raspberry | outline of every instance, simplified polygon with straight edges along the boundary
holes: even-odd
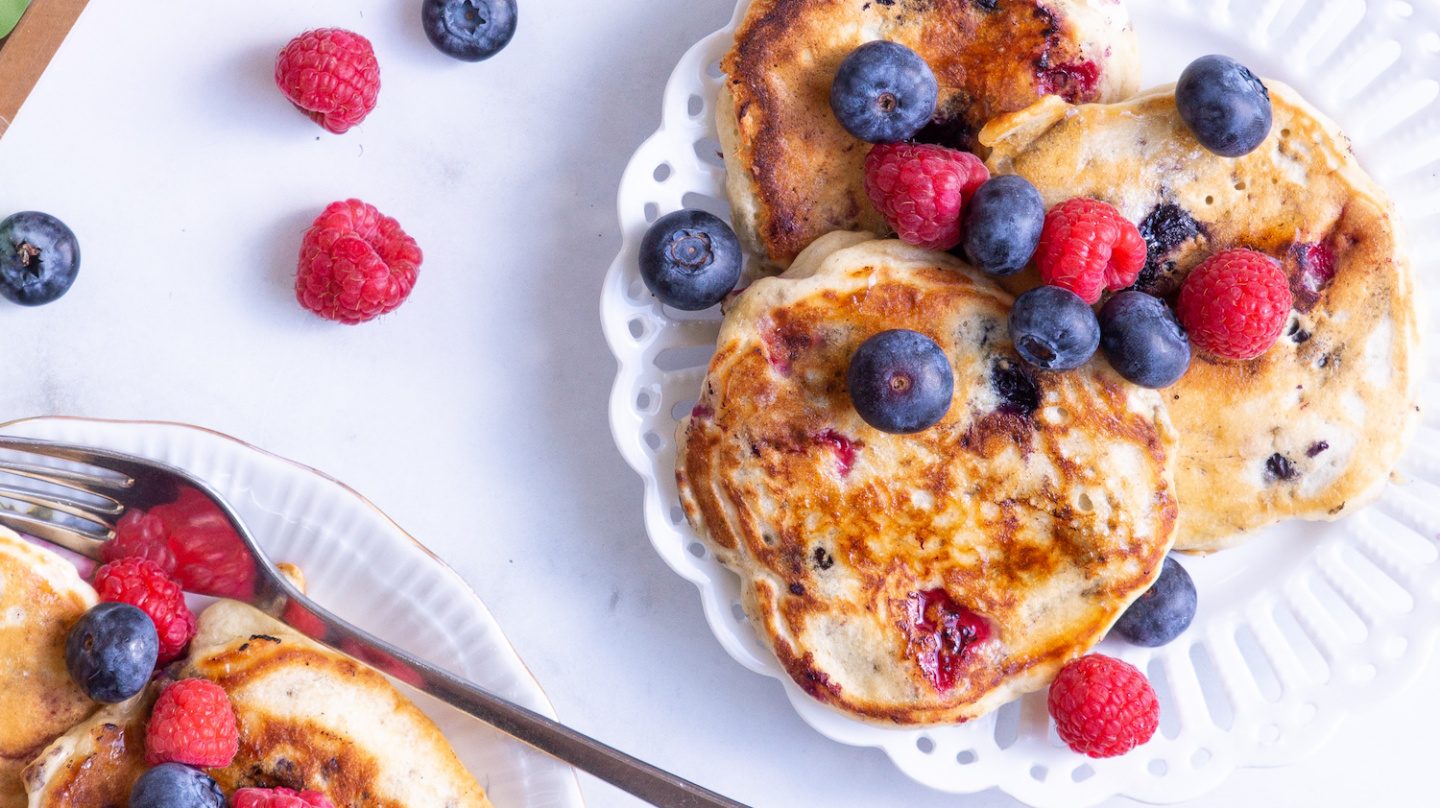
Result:
[[[1253,359],[1266,352],[1278,340],[1294,302],[1289,282],[1279,263],[1264,254],[1245,249],[1233,249],[1212,256],[1193,270],[1182,287],[1177,304],[1177,313],[1191,340],[1197,347],[1221,358],[1239,360]]]
[[[164,522],[157,516],[138,509],[130,509],[117,521],[114,539],[102,546],[102,558],[107,562],[133,557],[145,558],[156,563],[165,574],[172,576],[176,568],[176,559],[168,544]]]
[[[365,37],[342,29],[329,28],[305,32],[289,42],[277,57],[275,72],[276,83],[291,103],[333,134],[342,134],[363,120],[375,108],[380,84],[379,66],[371,44]]]
[[[298,792],[285,788],[264,789],[260,788],[242,788],[233,793],[230,804],[231,808],[335,808],[328,797],[317,791]]]
[[[423,256],[415,240],[406,234],[395,219],[383,215],[373,206],[355,198],[327,206],[304,236],[296,281],[296,298],[307,309],[325,318],[348,324],[358,324],[394,310],[404,302],[413,288]]]
[[[185,679],[169,685],[157,698],[146,731],[146,761],[152,765],[168,762],[176,762],[200,768],[223,768],[231,763],[238,750],[238,733],[235,714],[226,692],[213,682],[201,679]]]
[[[1118,291],[1134,284],[1146,262],[1147,246],[1135,224],[1124,217],[1111,205],[1090,198],[1075,198],[1058,205],[1047,214],[1035,258],[1044,283],[1070,289],[1091,305],[1098,302],[1104,290]]]
[[[1133,666],[1120,660],[1097,654],[1091,654],[1067,663],[1049,687],[1048,706],[1060,737],[1072,750],[1096,759],[1121,755],[1150,740],[1158,727],[1159,707],[1153,688],[1141,672]]]
[[[254,565],[241,540],[225,517],[209,499],[195,489],[182,489],[175,502],[155,506],[149,512],[131,508],[117,523],[115,539],[105,545],[102,554],[106,562],[132,557],[152,560],[185,590],[199,594],[246,599],[253,593]]]
[[[935,145],[898,143],[878,145],[872,148],[865,161],[865,186],[869,198],[898,236],[906,242],[930,249],[949,250],[960,244],[964,205],[990,176],[981,160],[971,154]]]
[[[196,617],[186,604],[181,587],[156,562],[140,557],[124,558],[105,565],[96,572],[94,585],[101,601],[126,603],[138,607],[147,614],[155,625],[159,639],[158,665],[165,665],[180,657],[196,632]]]

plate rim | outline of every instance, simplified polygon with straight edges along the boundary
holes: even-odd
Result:
[[[290,467],[299,472],[311,475],[337,487],[382,520],[396,535],[402,537],[423,554],[442,574],[460,587],[477,613],[490,622],[492,628],[539,697],[540,713],[554,720],[560,720],[553,703],[545,689],[513,644],[501,625],[472,585],[447,562],[422,542],[407,531],[381,508],[353,487],[332,475],[307,464],[299,462],[216,429],[179,421],[159,419],[131,419],[60,415],[25,416],[0,423],[0,433],[34,423],[57,422],[76,424],[97,424],[113,427],[139,427],[199,433],[231,443],[238,448]],[[562,801],[583,808],[586,803],[575,766],[559,761],[555,762],[564,767]]]
[[[731,21],[695,41],[678,59],[661,95],[661,119],[658,127],[637,145],[619,181],[616,198],[622,242],[606,273],[599,300],[603,330],[618,367],[611,387],[609,424],[618,450],[644,483],[642,510],[649,540],[668,567],[697,588],[706,620],[719,645],[742,666],[780,682],[798,716],[817,733],[842,744],[882,749],[904,776],[944,793],[969,793],[993,786],[1022,801],[1038,799],[1024,789],[1012,790],[1002,778],[977,786],[964,785],[946,786],[921,778],[902,765],[890,743],[845,728],[817,723],[821,717],[795,697],[799,689],[781,672],[736,644],[725,603],[716,601],[718,588],[722,586],[709,571],[698,569],[680,549],[659,540],[672,529],[664,511],[668,505],[661,483],[665,472],[646,449],[645,429],[630,428],[647,420],[633,399],[637,381],[646,375],[645,363],[656,346],[647,333],[635,333],[627,322],[639,312],[628,291],[627,262],[633,263],[643,228],[632,227],[638,205],[630,204],[656,162],[676,155],[661,148],[669,139],[687,134],[694,125],[674,101],[697,91],[694,80],[682,71],[694,66],[692,57],[713,47],[715,39],[732,37],[752,0],[739,0]],[[1277,757],[1250,754],[1221,763],[1223,771],[1197,790],[1181,788],[1162,797],[1152,789],[1121,788],[1095,796],[1073,795],[1085,805],[1112,795],[1159,803],[1182,801],[1206,792],[1228,779],[1236,768],[1277,768],[1311,756],[1356,710],[1352,708],[1332,711],[1310,731],[1308,739],[1291,742],[1288,755]],[[1389,672],[1396,687],[1370,690],[1363,703],[1372,704],[1392,697],[1417,682],[1440,639],[1440,631],[1432,630],[1420,635],[1414,663]],[[1143,3],[1148,6],[1206,22],[1215,22],[1186,2],[1173,8],[1167,4]],[[703,115],[713,117],[713,99],[706,97]],[[1246,743],[1245,752],[1253,753],[1260,748]]]

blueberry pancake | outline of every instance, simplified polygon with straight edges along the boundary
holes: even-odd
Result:
[[[226,690],[235,709],[240,736],[239,751],[231,766],[208,771],[228,794],[240,787],[282,787],[323,792],[336,806],[491,808],[483,789],[464,768],[436,726],[379,673],[349,657],[314,642],[247,605],[222,599],[203,611],[188,660],[171,671],[176,677],[208,677]],[[105,708],[49,746],[25,773],[31,808],[86,808],[124,804],[135,780],[145,769],[144,729],[157,692],[153,688],[127,702]]]
[[[1251,361],[1224,361],[1198,353],[1188,372],[1164,397],[1183,444],[1175,478],[1185,515],[1176,548],[1205,552],[1230,546],[1252,531],[1286,518],[1330,519],[1345,515],[1377,494],[1387,480],[1417,419],[1415,392],[1419,335],[1415,284],[1390,201],[1359,166],[1343,133],[1289,87],[1267,80],[1275,119],[1269,136],[1255,151],[1236,159],[1213,155],[1197,142],[1177,113],[1172,87],[1161,87],[1116,105],[1071,106],[1054,97],[992,122],[981,133],[993,172],[1022,174],[1039,188],[1048,206],[1079,195],[1108,201],[1139,225],[1149,244],[1148,262],[1136,285],[1159,296],[1173,296],[1190,270],[1213,253],[1237,246],[1259,250],[1279,260],[1289,277],[1295,307],[1278,343]],[[1006,281],[1016,291],[1037,283],[1033,269]]]
[[[96,704],[71,680],[63,653],[70,626],[96,603],[96,593],[80,576],[74,566],[53,552],[29,543],[5,528],[0,528],[0,652],[6,663],[0,666],[0,769],[0,808],[23,808],[26,803],[21,771],[41,749],[96,709]]]
[[[1022,366],[1007,336],[1006,320],[1012,301],[1007,293],[948,255],[843,231],[818,239],[784,275],[755,282],[730,305],[699,401],[679,429],[677,476],[685,513],[722,562],[741,576],[744,607],[790,677],[814,698],[872,722],[931,724],[968,720],[1047,683],[1062,664],[1096,644],[1131,601],[1152,583],[1172,542],[1177,509],[1171,473],[1176,441],[1158,394],[1127,384],[1101,360],[1069,373],[1035,373]],[[914,329],[937,342],[953,366],[954,390],[948,413],[933,427],[907,436],[881,432],[860,419],[848,395],[846,377],[851,356],[868,337],[890,329]]]
[[[1113,0],[754,0],[722,65],[727,77],[715,110],[727,169],[727,186],[737,232],[747,247],[767,263],[783,269],[814,239],[835,229],[884,230],[884,221],[869,203],[863,188],[863,161],[869,146],[845,132],[830,108],[830,88],[841,61],[857,47],[873,40],[895,41],[914,50],[930,64],[940,87],[935,119],[917,139],[972,150],[980,127],[996,115],[1021,109],[1049,92],[1077,102],[1121,100],[1139,88],[1138,44],[1123,3]]]

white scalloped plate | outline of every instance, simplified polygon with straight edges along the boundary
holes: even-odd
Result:
[[[0,426],[4,434],[65,441],[131,453],[183,468],[212,484],[236,508],[273,559],[295,563],[305,573],[310,594],[342,616],[388,640],[546,716],[556,717],[553,707],[482,602],[461,577],[354,490],[321,473],[211,431],[178,424],[39,417]],[[437,722],[468,769],[475,774],[495,804],[509,808],[584,808],[574,770],[428,697],[409,690],[416,703]]]
[[[1402,687],[1421,670],[1440,632],[1440,419],[1430,410],[1399,470],[1409,483],[1389,486],[1379,502],[1335,524],[1293,523],[1277,526],[1239,549],[1183,563],[1196,579],[1202,605],[1189,632],[1167,647],[1150,650],[1107,641],[1102,650],[1146,670],[1162,699],[1161,731],[1146,747],[1115,760],[1089,761],[1064,749],[1049,727],[1043,693],[1033,694],[969,725],[923,730],[895,730],[863,724],[820,705],[794,686],[755,635],[738,607],[738,580],[715,561],[682,518],[674,481],[674,430],[695,399],[718,329],[718,314],[687,315],[664,309],[648,294],[637,273],[637,248],[648,224],[665,211],[698,206],[728,216],[711,105],[722,80],[718,64],[747,2],[742,1],[730,26],[697,43],[681,60],[665,89],[663,125],[636,153],[619,186],[619,214],[625,240],[603,287],[601,308],[607,338],[620,364],[611,399],[612,430],[621,452],[645,481],[644,516],[653,544],[670,566],[698,586],[710,626],[726,650],[744,666],[782,681],[797,712],[819,732],[843,743],[883,748],[905,774],[936,789],[969,793],[995,786],[1035,806],[1078,806],[1121,794],[1156,803],[1184,801],[1218,785],[1236,766],[1284,765],[1320,746],[1347,712]],[[1230,52],[1259,71],[1298,88],[1346,128],[1365,167],[1394,195],[1409,232],[1419,278],[1440,278],[1440,82],[1440,7],[1358,0],[1133,0],[1129,3],[1141,39],[1147,85],[1173,81],[1189,60],[1208,52]],[[1440,399],[1440,369],[1422,364],[1421,401]],[[1430,294],[1427,341],[1434,346],[1437,294]]]

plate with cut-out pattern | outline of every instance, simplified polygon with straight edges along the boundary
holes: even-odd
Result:
[[[729,218],[712,105],[723,78],[718,65],[747,2],[742,0],[732,24],[696,44],[678,64],[664,94],[662,126],[636,153],[620,184],[619,215],[625,240],[603,287],[601,306],[607,338],[620,364],[610,403],[612,430],[622,454],[645,480],[644,517],[651,540],[667,564],[698,587],[708,622],[722,645],[741,665],[780,680],[797,712],[816,730],[842,743],[882,748],[904,774],[937,789],[966,794],[995,786],[1035,806],[1078,806],[1121,795],[1164,804],[1189,799],[1218,785],[1235,767],[1282,765],[1309,753],[1325,741],[1348,712],[1400,689],[1421,671],[1440,633],[1440,411],[1429,408],[1395,478],[1377,502],[1337,522],[1278,524],[1240,548],[1203,558],[1182,558],[1200,590],[1201,604],[1192,627],[1170,646],[1146,650],[1108,639],[1099,650],[1135,664],[1148,674],[1161,699],[1162,721],[1155,739],[1128,756],[1098,761],[1078,757],[1060,743],[1049,723],[1042,691],[967,725],[924,729],[889,729],[853,720],[810,699],[783,672],[739,609],[739,580],[718,563],[683,518],[674,481],[674,429],[693,404],[718,332],[717,313],[685,314],[664,308],[647,293],[637,269],[638,246],[647,226],[666,211],[698,206]],[[1422,292],[1440,265],[1440,81],[1440,6],[1387,0],[1131,0],[1129,5],[1141,39],[1145,86],[1172,81],[1192,58],[1223,51],[1298,89],[1346,130],[1363,165],[1393,196],[1407,232]],[[1437,345],[1440,295],[1432,291],[1421,303],[1425,341]],[[1422,362],[1421,403],[1440,399],[1440,366]]]
[[[52,440],[125,452],[183,468],[210,484],[233,505],[272,558],[296,564],[304,573],[310,594],[341,616],[442,667],[454,671],[527,708],[554,718],[553,706],[476,593],[448,566],[358,493],[333,478],[215,432],[182,424],[47,417],[0,424],[6,435]],[[495,804],[509,808],[584,808],[574,769],[424,694],[410,689],[407,693],[438,725],[467,769],[474,774]]]

